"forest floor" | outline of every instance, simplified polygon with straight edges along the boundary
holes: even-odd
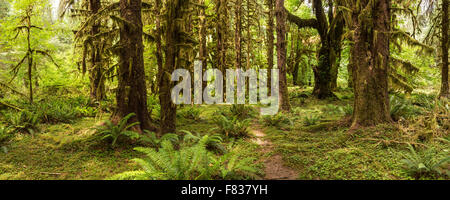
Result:
[[[414,179],[405,169],[401,161],[409,152],[407,143],[413,143],[419,150],[423,146],[433,150],[435,159],[449,155],[449,132],[432,133],[440,138],[446,138],[447,142],[436,137],[421,137],[429,134],[427,127],[414,128],[414,124],[397,123],[378,126],[349,133],[347,119],[345,112],[351,105],[351,92],[343,90],[337,93],[338,99],[320,101],[309,97],[310,91],[291,87],[290,95],[293,111],[285,115],[289,122],[271,126],[267,125],[262,117],[255,117],[249,131],[255,136],[229,142],[225,144],[239,150],[242,156],[255,158],[259,179],[303,179],[310,180],[333,179]],[[7,145],[8,153],[0,152],[0,179],[61,180],[71,179],[82,180],[104,179],[125,171],[135,170],[140,167],[130,159],[144,156],[132,149],[140,143],[127,144],[112,148],[104,141],[94,140],[92,136],[95,132],[92,128],[99,124],[102,120],[108,119],[109,114],[95,118],[84,118],[76,120],[72,123],[49,124],[41,124],[39,133],[33,135],[19,134]],[[203,134],[213,134],[216,126],[211,119],[220,105],[199,106],[201,111],[200,120],[177,118],[178,129]],[[426,121],[419,118],[414,121]],[[428,177],[427,179],[436,179],[436,177]],[[443,176],[437,179],[448,179]]]

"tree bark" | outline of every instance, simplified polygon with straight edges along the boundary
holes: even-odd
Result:
[[[280,85],[279,90],[279,105],[283,111],[290,111],[291,108],[288,95],[287,75],[286,58],[287,51],[285,38],[286,34],[286,25],[285,23],[287,18],[286,13],[284,7],[284,0],[276,0],[276,18],[277,24],[276,28],[277,36],[277,64],[280,71],[279,76]]]
[[[123,27],[120,31],[120,40],[119,42],[122,47],[119,52],[119,58],[120,62],[118,72],[118,88],[116,100],[117,102],[117,110],[113,117],[113,121],[116,121],[131,113],[135,113],[137,115],[129,120],[132,122],[141,122],[137,131],[150,130],[155,130],[151,125],[151,121],[147,107],[147,91],[145,79],[143,52],[144,48],[142,34],[143,34],[141,16],[141,0],[120,0],[120,17],[127,21],[123,25]]]
[[[375,0],[372,6],[368,5],[371,0],[361,0],[359,11],[354,11],[353,18],[353,27],[354,32],[353,37],[354,44],[351,55],[355,88],[354,89],[355,98],[354,103],[354,110],[352,122],[352,130],[362,126],[372,126],[382,123],[391,122],[388,91],[388,76],[390,51],[389,47],[390,29],[390,0]],[[363,9],[367,6],[371,6],[369,10]]]
[[[219,70],[223,72],[228,68],[227,65],[227,50],[228,46],[227,43],[228,35],[227,37],[228,31],[228,13],[227,0],[216,0],[216,10],[217,16],[216,20],[217,42],[216,58],[217,62],[217,66]]]
[[[267,45],[268,51],[267,49],[268,69],[268,79],[267,83],[270,83],[271,81],[271,70],[273,69],[274,63],[274,25],[274,0],[267,0],[269,12],[268,15],[268,19],[267,40]],[[271,92],[269,89],[269,94],[270,96]]]
[[[441,81],[441,89],[440,96],[443,97],[450,97],[449,88],[449,67],[448,69],[449,61],[448,45],[449,43],[449,18],[448,9],[450,2],[449,0],[443,0],[442,5],[442,37],[441,45],[442,49],[442,67],[441,76],[442,74]]]
[[[162,4],[161,0],[155,0],[155,8],[156,6],[155,12],[156,18],[155,22],[155,26],[156,32],[155,30],[156,42],[155,40],[156,45],[156,49],[155,54],[157,61],[158,71],[157,80],[158,82],[161,78],[163,71],[163,63],[162,44],[161,38],[162,33],[161,22],[161,14]],[[159,82],[157,91],[156,88],[154,91],[155,93],[159,91]]]
[[[236,1],[235,10],[235,18],[236,16],[235,23],[235,51],[236,55],[235,62],[235,67],[236,69],[240,69],[241,68],[242,60],[242,0],[238,0]]]
[[[207,68],[208,64],[208,57],[207,36],[207,27],[206,20],[207,22],[206,15],[206,8],[200,8],[199,13],[200,18],[199,29],[199,40],[200,38],[199,47],[199,55],[202,65],[202,74],[204,74]],[[207,86],[207,82],[202,81],[202,92]],[[205,6],[205,0],[199,0],[198,4]],[[191,84],[194,84],[194,80],[193,83]]]
[[[33,57],[33,51],[31,47],[31,16],[32,12],[31,10],[27,10],[26,12],[27,28],[27,45],[28,63],[28,72],[27,70],[29,85],[29,98],[30,104],[33,104],[33,86],[32,75]]]
[[[171,80],[171,75],[174,70],[178,68],[180,48],[179,45],[183,42],[181,38],[181,34],[183,31],[183,23],[176,22],[184,18],[185,10],[189,4],[189,1],[185,0],[171,0],[166,2],[167,13],[166,14],[166,21],[167,25],[164,34],[164,38],[166,46],[165,51],[165,63],[159,83],[160,89],[159,94],[161,109],[161,127],[160,134],[175,133],[176,129],[176,105],[172,102],[171,95],[171,90],[175,84]]]
[[[106,94],[105,93],[105,86],[103,76],[103,70],[100,49],[96,48],[92,48],[91,57],[91,64],[90,77],[89,75],[90,81],[90,98],[99,101],[104,99]],[[97,14],[101,6],[101,4],[100,0],[89,0],[89,4],[91,13],[91,15],[93,15]],[[91,31],[91,35],[93,36],[98,34],[99,32],[99,26],[98,24],[94,24]]]

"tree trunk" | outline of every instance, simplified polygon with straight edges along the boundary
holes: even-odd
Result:
[[[155,44],[156,42],[156,48],[155,55],[157,60],[158,72],[157,77],[157,81],[159,81],[163,71],[163,63],[162,44],[161,38],[162,33],[161,26],[161,18],[162,18],[161,14],[162,4],[161,0],[156,0],[155,3],[155,8],[156,6],[155,13],[156,17],[155,18],[155,35],[156,39]],[[155,89],[154,92],[159,92],[159,87],[159,83],[154,87],[158,87],[158,89]]]
[[[217,66],[220,71],[224,72],[227,68],[227,47],[228,49],[227,41],[228,35],[227,37],[228,31],[228,15],[227,0],[216,0],[216,8],[217,18],[216,22],[217,40],[217,47],[216,54]]]
[[[267,45],[268,51],[267,49],[268,68],[268,83],[272,82],[271,81],[271,70],[273,69],[274,61],[274,14],[274,0],[267,0],[268,6],[269,11],[268,18],[267,40]],[[269,90],[269,95],[271,95],[271,90]]]
[[[285,38],[286,34],[286,25],[285,23],[287,18],[286,13],[284,7],[284,0],[276,0],[276,16],[277,26],[276,30],[277,34],[277,64],[280,71],[279,76],[280,85],[279,92],[279,105],[283,111],[290,111],[291,108],[288,95],[288,90],[287,81],[286,74],[287,76],[286,57],[287,51]]]
[[[202,74],[204,74],[207,68],[208,62],[208,58],[207,37],[207,26],[206,21],[207,21],[205,12],[206,8],[200,8],[199,15],[200,16],[201,16],[200,20],[199,29],[199,40],[200,38],[199,47],[199,55],[202,65]],[[203,81],[202,82],[202,92],[207,86],[207,82]],[[199,4],[205,6],[205,0],[199,0]],[[194,80],[193,83],[194,85]]]
[[[235,24],[235,50],[236,54],[235,63],[235,69],[239,69],[241,68],[242,60],[242,16],[242,0],[238,0],[236,1],[235,10],[235,15],[236,19]]]
[[[317,21],[317,29],[319,33],[321,40],[321,47],[319,51],[319,57],[318,66],[314,68],[315,86],[314,85],[313,95],[320,99],[324,99],[329,97],[333,97],[335,96],[332,91],[333,74],[336,74],[336,81],[337,79],[337,56],[341,49],[341,39],[343,32],[343,19],[341,13],[337,16],[333,17],[333,13],[332,10],[333,6],[330,2],[329,15],[330,19],[330,26],[334,24],[333,28],[329,26],[323,7],[321,0],[314,0],[313,5]]]
[[[127,21],[120,31],[120,40],[119,42],[122,47],[119,53],[119,58],[120,62],[118,72],[118,88],[116,100],[117,102],[117,110],[113,117],[113,121],[116,121],[131,113],[135,113],[136,117],[131,118],[129,122],[141,122],[138,131],[149,130],[155,130],[151,125],[151,121],[147,107],[147,91],[145,79],[143,52],[144,46],[143,47],[142,34],[143,34],[141,16],[141,0],[120,0],[120,17]]]
[[[31,27],[32,29],[31,22],[31,10],[27,10],[26,14],[27,24],[27,45],[28,63],[28,72],[27,70],[29,85],[29,98],[30,104],[33,104],[33,84],[32,77],[33,59],[33,51],[31,47]]]
[[[91,64],[92,68],[91,69],[89,79],[90,77],[90,97],[95,100],[99,101],[104,99],[105,97],[105,86],[103,76],[103,69],[100,49],[96,48],[93,48],[91,54]],[[89,0],[91,15],[93,15],[97,14],[101,6],[101,4],[100,0]],[[93,36],[98,34],[99,32],[99,26],[98,24],[94,24],[91,31],[91,35]]]
[[[178,45],[182,42],[180,36],[183,28],[181,23],[176,22],[183,19],[184,13],[190,1],[184,0],[171,0],[166,2],[166,6],[167,10],[166,17],[167,26],[164,33],[164,38],[166,46],[165,51],[165,62],[159,84],[160,88],[159,96],[160,100],[161,110],[161,134],[171,133],[175,133],[176,129],[176,105],[172,102],[171,97],[171,90],[174,85],[172,81],[170,76],[174,70],[178,68],[176,64],[180,62],[178,58],[180,49]]]
[[[370,0],[361,0],[360,5],[360,10],[354,13],[353,20],[354,36],[353,34],[354,47],[352,51],[353,74],[355,82],[354,94],[355,94],[353,119],[352,126],[352,130],[362,126],[371,126],[391,121],[389,104],[388,87],[388,80],[389,58],[390,52],[389,48],[390,28],[390,0],[375,0],[374,4],[369,6],[369,10],[363,10],[370,2]]]
[[[449,67],[448,69],[449,61],[448,45],[449,43],[449,33],[448,35],[449,29],[449,18],[448,9],[450,2],[449,0],[443,0],[442,5],[442,37],[441,45],[442,47],[442,70],[441,75],[442,75],[440,96],[443,97],[450,97],[449,88]]]

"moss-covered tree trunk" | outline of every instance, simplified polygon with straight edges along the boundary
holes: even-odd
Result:
[[[113,122],[131,113],[135,113],[137,117],[133,117],[130,121],[136,121],[140,122],[140,131],[145,130],[155,130],[151,125],[151,121],[147,107],[147,91],[145,79],[143,52],[144,48],[142,34],[143,34],[141,16],[141,0],[120,0],[120,17],[126,21],[120,31],[120,45],[118,77],[118,89],[116,98],[117,104],[117,110],[113,117]]]
[[[223,72],[227,69],[227,52],[228,44],[227,46],[228,38],[228,11],[227,0],[215,0],[216,6],[216,39],[217,45],[215,54],[216,60],[216,64],[218,69]]]
[[[268,9],[268,19],[267,38],[267,50],[268,74],[268,83],[272,82],[271,81],[271,70],[273,69],[274,63],[274,25],[274,0],[267,0]],[[272,90],[269,90],[269,96],[271,91]]]
[[[329,19],[330,23],[328,23],[321,0],[314,0],[313,5],[317,21],[317,27],[321,40],[321,47],[319,51],[319,55],[318,66],[312,70],[314,70],[315,85],[314,86],[313,95],[320,99],[324,99],[330,97],[334,97],[333,90],[334,82],[338,81],[337,80],[338,67],[337,58],[341,50],[341,43],[344,24],[342,14],[334,16],[333,11],[333,4],[330,2],[329,9]]]
[[[235,5],[235,52],[235,69],[240,69],[242,64],[242,0],[236,0]]]
[[[208,63],[208,56],[207,35],[207,28],[206,9],[204,6],[203,8],[199,8],[199,16],[200,20],[199,25],[199,58],[201,61],[202,65],[202,69],[203,75],[205,71],[206,71]],[[202,92],[207,86],[207,82],[203,81],[202,84]],[[205,0],[198,0],[200,5],[206,6],[205,4]],[[192,81],[193,86],[194,85],[194,81]]]
[[[158,71],[157,77],[157,81],[159,81],[161,76],[162,76],[163,66],[163,59],[162,38],[162,34],[161,19],[162,21],[161,10],[163,5],[161,0],[155,0],[155,11],[154,9],[155,17],[155,41],[156,47],[155,56],[157,61]],[[157,93],[159,90],[159,83],[152,86],[154,87],[153,92]]]
[[[101,56],[99,48],[93,48],[91,55],[91,70],[89,71],[90,85],[90,98],[99,101],[104,99],[106,95],[105,92],[105,87],[103,75],[103,69]],[[101,0],[89,0],[89,3],[91,15],[96,15],[101,7]],[[91,35],[94,36],[99,33],[99,24],[95,24],[92,26]]]
[[[287,77],[287,70],[286,61],[287,47],[285,36],[286,38],[286,20],[287,18],[284,6],[284,0],[276,0],[276,19],[277,47],[277,63],[279,71],[279,102],[280,108],[284,111],[290,111],[291,107],[290,105],[288,93]]]
[[[354,31],[353,38],[354,44],[351,57],[352,61],[354,81],[355,86],[354,91],[355,96],[352,129],[362,126],[370,126],[391,121],[389,104],[388,89],[388,80],[389,60],[390,52],[389,48],[390,28],[390,0],[374,0],[374,3],[370,5],[370,0],[361,0],[359,9],[353,12],[353,27]],[[369,6],[368,9],[363,9]]]
[[[26,25],[27,40],[27,44],[28,64],[28,68],[27,72],[29,88],[29,98],[30,104],[33,104],[33,83],[32,79],[33,59],[33,50],[31,47],[31,30],[32,26],[31,19],[32,11],[31,9],[27,9],[25,19],[27,24]]]
[[[448,9],[450,2],[449,0],[443,0],[442,3],[442,39],[441,43],[442,51],[442,67],[441,76],[442,74],[441,81],[441,89],[440,96],[443,97],[450,97],[449,88],[449,67],[448,69],[449,61],[449,55],[448,51],[449,39],[449,18]]]
[[[180,62],[179,56],[180,52],[180,46],[183,42],[181,37],[181,33],[184,33],[184,24],[180,22],[184,18],[184,14],[189,4],[189,0],[171,0],[166,2],[167,13],[165,15],[167,25],[163,37],[166,45],[165,50],[165,61],[159,83],[160,90],[159,94],[161,109],[161,127],[160,134],[175,133],[176,129],[176,106],[171,99],[171,90],[175,84],[171,80],[171,75],[175,69],[177,69]]]

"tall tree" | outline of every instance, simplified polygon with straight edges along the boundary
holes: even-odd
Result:
[[[449,39],[449,13],[448,15],[449,0],[443,0],[442,3],[442,31],[441,29],[442,37],[441,42],[442,58],[441,85],[441,89],[440,96],[443,97],[448,97],[450,96],[449,87],[449,67],[448,69],[449,61],[449,55],[448,51]]]
[[[360,126],[370,126],[391,121],[388,91],[388,77],[390,50],[389,46],[390,42],[390,24],[391,14],[390,12],[391,4],[390,0],[361,0],[359,4],[352,4],[346,6],[352,8],[352,23],[351,28],[353,32],[353,40],[354,44],[351,53],[354,82],[354,110],[352,124],[352,128],[356,128]]]
[[[286,38],[286,18],[287,18],[284,6],[284,0],[276,0],[276,22],[277,44],[277,66],[280,71],[279,76],[280,87],[279,88],[279,104],[282,110],[286,111],[290,111],[291,107],[290,105],[288,93],[287,78],[287,73],[286,58],[287,50],[286,45],[287,47],[285,36]]]
[[[342,12],[335,13],[334,10],[340,5],[336,4],[335,6],[330,2],[328,10],[329,10],[328,20],[321,0],[313,0],[313,7],[316,19],[303,19],[296,16],[286,10],[288,14],[288,18],[291,22],[296,24],[300,28],[314,28],[318,30],[321,41],[321,47],[319,51],[319,62],[317,67],[313,68],[314,72],[315,82],[313,94],[320,99],[322,99],[334,96],[332,86],[332,82],[338,79],[334,78],[333,77],[335,73],[337,78],[337,66],[338,68],[337,58],[340,53],[344,24]],[[336,72],[332,74],[332,70]]]
[[[166,4],[165,22],[166,26],[163,36],[166,46],[164,49],[165,55],[165,60],[164,65],[159,82],[159,94],[161,109],[161,134],[172,133],[176,132],[176,105],[172,102],[171,95],[171,90],[175,84],[171,80],[171,76],[170,76],[175,69],[179,68],[183,58],[180,57],[180,51],[183,47],[187,47],[189,43],[193,43],[192,39],[190,39],[185,29],[187,24],[183,20],[187,19],[188,8],[190,1],[188,0],[168,0]]]
[[[117,35],[114,29],[111,30],[104,22],[109,20],[105,16],[99,15],[99,13],[102,7],[102,2],[99,0],[81,0],[77,1],[73,0],[61,0],[58,11],[59,13],[59,17],[63,17],[68,11],[74,12],[72,16],[77,18],[84,23],[77,32],[75,41],[81,41],[82,45],[83,53],[81,64],[83,73],[88,72],[90,83],[90,98],[93,100],[99,101],[106,98],[105,84],[106,77],[105,76],[105,65],[107,65],[109,58],[103,60],[104,55],[106,54],[105,50],[112,46],[113,35]],[[78,4],[77,8],[72,8]],[[117,5],[117,3],[113,3],[112,5]],[[88,59],[89,64],[86,63]]]
[[[228,11],[229,10],[228,5],[228,1],[226,0],[215,0],[216,14],[216,18],[215,22],[216,26],[216,53],[215,51],[216,62],[217,68],[223,72],[228,68],[227,56],[228,40],[228,24],[229,20]]]
[[[118,88],[116,97],[117,105],[117,110],[112,119],[117,120],[131,113],[135,113],[136,117],[132,117],[131,121],[140,122],[140,131],[147,130],[154,130],[151,124],[151,120],[148,112],[147,103],[147,91],[145,79],[143,52],[143,28],[141,16],[141,0],[120,0],[120,18],[124,20],[120,30],[119,53],[118,84]]]
[[[267,52],[268,72],[268,81],[270,84],[271,76],[271,69],[273,68],[274,62],[274,25],[274,0],[267,0],[268,10],[268,20],[267,25],[268,23],[267,34]],[[270,89],[269,92],[270,94]]]
[[[242,9],[242,0],[236,0],[235,5],[235,52],[236,53],[235,58],[235,67],[236,69],[240,69],[242,66],[242,14],[243,16]]]
[[[90,82],[90,97],[98,101],[104,99],[106,95],[105,90],[105,83],[103,73],[103,69],[101,52],[100,48],[93,48],[91,52],[91,66],[89,74]],[[93,15],[97,14],[101,6],[101,0],[89,0],[89,5],[91,14]],[[100,24],[95,22],[92,27],[91,34],[93,38],[100,32],[99,28]]]

